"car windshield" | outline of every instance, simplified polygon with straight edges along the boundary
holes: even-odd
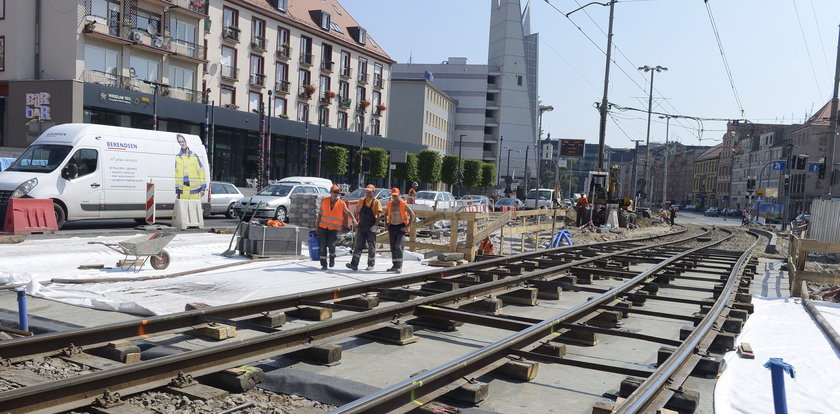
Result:
[[[422,191],[417,193],[416,197],[417,199],[430,200],[434,200],[435,198],[436,193],[434,192]]]
[[[515,200],[511,198],[505,198],[499,200],[495,203],[497,206],[502,205],[507,205],[511,206],[515,205]]]
[[[469,200],[482,201],[484,197],[485,196],[475,195],[465,195],[461,197],[461,200]]]
[[[54,171],[72,150],[72,146],[60,145],[32,145],[6,170],[11,171],[48,173]]]
[[[544,200],[546,200],[550,199],[550,194],[552,193],[548,190],[539,190],[539,195],[539,199]],[[537,192],[538,190],[530,190],[527,194],[527,198],[532,199],[538,198],[537,197]]]
[[[357,200],[365,196],[365,189],[363,188],[358,188],[347,195],[347,196],[344,197],[349,200]]]
[[[294,187],[290,185],[285,185],[279,184],[281,185],[271,185],[260,191],[257,195],[271,196],[275,196],[282,197],[287,196]]]

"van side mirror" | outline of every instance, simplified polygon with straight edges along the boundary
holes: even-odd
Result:
[[[77,164],[73,162],[70,162],[62,169],[61,174],[62,178],[68,180],[78,177],[78,168]]]

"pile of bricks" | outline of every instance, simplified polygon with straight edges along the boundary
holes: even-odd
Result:
[[[290,196],[291,202],[290,208],[288,212],[288,223],[298,226],[316,229],[316,219],[320,206],[321,196],[314,194],[299,194]]]

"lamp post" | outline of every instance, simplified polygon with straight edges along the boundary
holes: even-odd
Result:
[[[322,130],[323,125],[326,121],[323,115],[323,108],[327,105],[319,104],[318,109],[319,128],[318,133],[319,142],[318,147],[318,153],[317,176],[322,177],[321,173],[323,141]]]
[[[512,151],[520,152],[520,150],[516,150],[512,147],[508,146],[509,147],[506,147],[508,152],[507,155],[507,163],[506,174],[508,178],[512,183],[512,177],[510,177],[510,155],[511,151]],[[509,188],[509,184],[506,184],[506,189]]]
[[[462,140],[466,134],[460,134],[459,137],[459,148],[458,163],[458,167],[456,179],[456,183],[458,188],[457,192],[459,197],[461,196],[462,182],[463,177],[462,170]]]
[[[634,208],[636,205],[638,200],[637,199],[638,190],[637,187],[638,183],[637,176],[638,147],[638,145],[643,140],[632,140],[635,144],[633,165],[632,172],[632,184],[633,192],[631,196],[634,203]]]
[[[503,136],[500,136],[499,142],[499,146],[497,161],[497,165],[500,167],[501,159],[501,154],[503,146]],[[501,186],[501,169],[502,168],[497,168],[497,185]]]
[[[363,184],[363,159],[364,137],[364,128],[363,124],[364,120],[364,113],[361,109],[358,115],[358,124],[360,135],[359,163],[359,176],[358,187],[361,188]]]
[[[669,129],[669,121],[672,116],[668,115],[659,116],[660,119],[665,118],[666,120],[666,134],[665,139],[664,162],[664,167],[663,190],[663,195],[662,202],[664,207],[667,197],[667,193],[668,171],[668,151]]]
[[[537,162],[537,188],[541,187],[540,186],[541,176],[541,157],[542,131],[542,116],[544,112],[549,112],[554,110],[554,107],[550,105],[545,106],[540,104],[538,108],[539,112],[539,121],[537,142],[537,146],[535,147],[535,151]]]
[[[651,77],[650,84],[648,111],[647,123],[646,144],[646,157],[643,170],[643,178],[645,181],[645,187],[647,187],[647,180],[648,166],[650,155],[650,146],[649,142],[650,136],[650,129],[652,106],[652,99],[653,87],[654,73],[657,72],[667,71],[668,69],[659,65],[652,67],[646,65],[638,68],[638,70],[646,72],[650,72]]]

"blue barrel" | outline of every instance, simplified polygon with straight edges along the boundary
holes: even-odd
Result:
[[[309,231],[308,244],[310,257],[312,261],[320,261],[320,251],[319,253],[320,246],[320,242],[318,236],[317,231],[313,230]]]

